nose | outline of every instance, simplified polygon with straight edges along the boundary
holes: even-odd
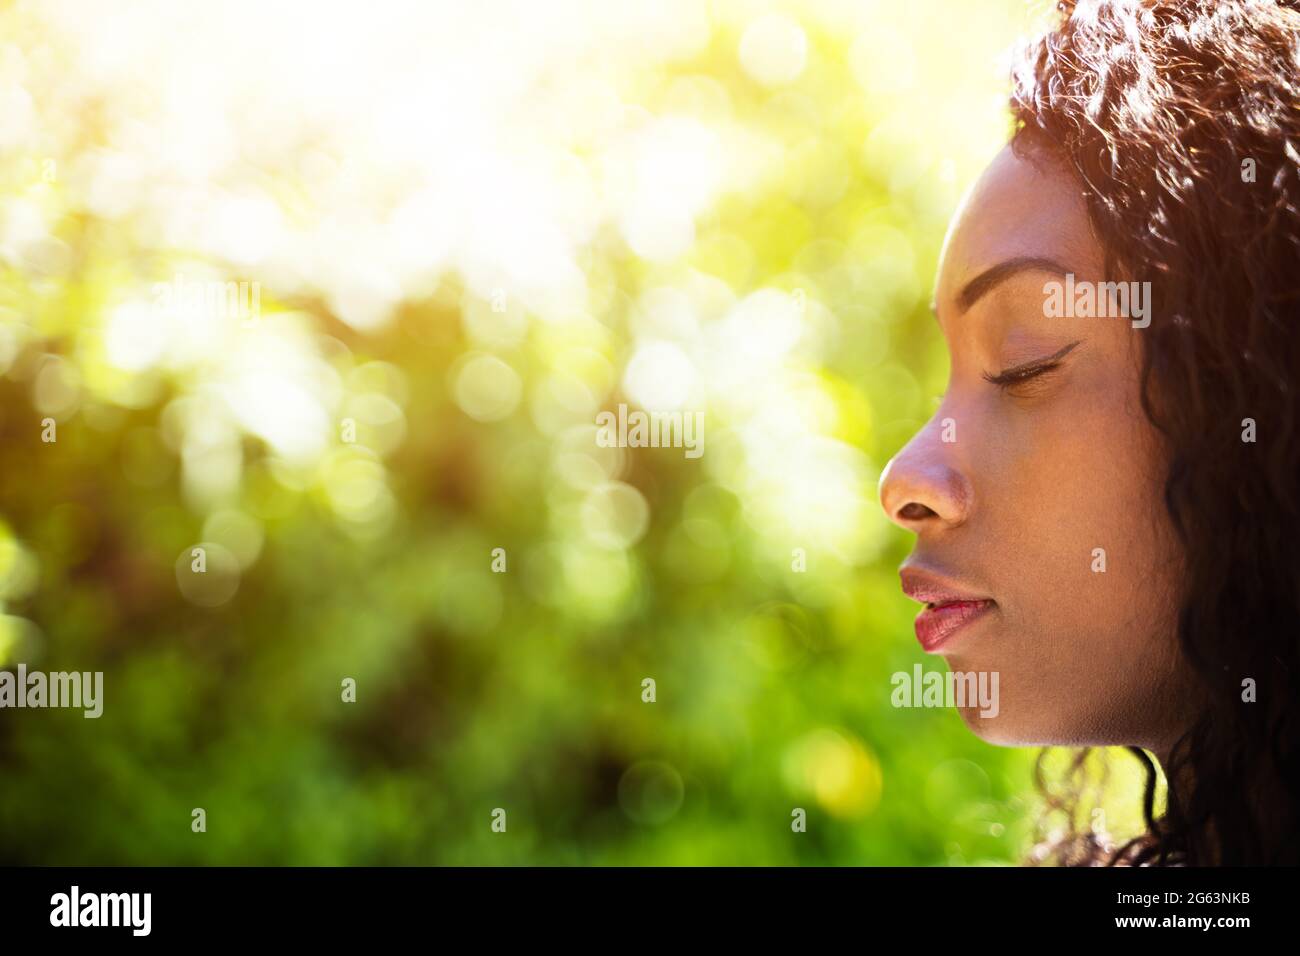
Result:
[[[950,418],[940,422],[937,415],[889,462],[881,476],[879,488],[880,501],[888,518],[899,526],[916,533],[956,527],[968,520],[973,502],[972,487],[960,458],[958,442],[942,440],[953,432]]]

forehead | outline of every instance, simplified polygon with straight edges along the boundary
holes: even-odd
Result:
[[[965,197],[952,222],[944,244],[936,290],[936,303],[949,305],[966,282],[1000,262],[1017,257],[1047,257],[1071,267],[1080,276],[1102,274],[1102,249],[1093,237],[1081,188],[1067,171],[1048,159],[1032,160],[1016,155],[1008,145],[997,155]]]

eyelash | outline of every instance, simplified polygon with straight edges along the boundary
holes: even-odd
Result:
[[[993,375],[986,372],[983,376],[985,380],[1002,390],[1006,391],[1017,385],[1022,384],[1058,369],[1061,363],[1057,361],[1050,361],[1044,363],[1012,369]]]

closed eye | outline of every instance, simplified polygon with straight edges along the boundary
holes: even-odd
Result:
[[[1066,346],[1053,355],[1009,368],[996,374],[984,373],[983,378],[990,383],[1004,390],[1016,385],[1026,382],[1059,368],[1062,359],[1081,343],[1077,341]]]

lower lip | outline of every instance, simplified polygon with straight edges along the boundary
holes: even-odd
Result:
[[[915,620],[915,631],[919,642],[927,653],[933,653],[952,640],[957,633],[985,615],[993,608],[995,602],[988,600],[954,602],[924,609]]]

